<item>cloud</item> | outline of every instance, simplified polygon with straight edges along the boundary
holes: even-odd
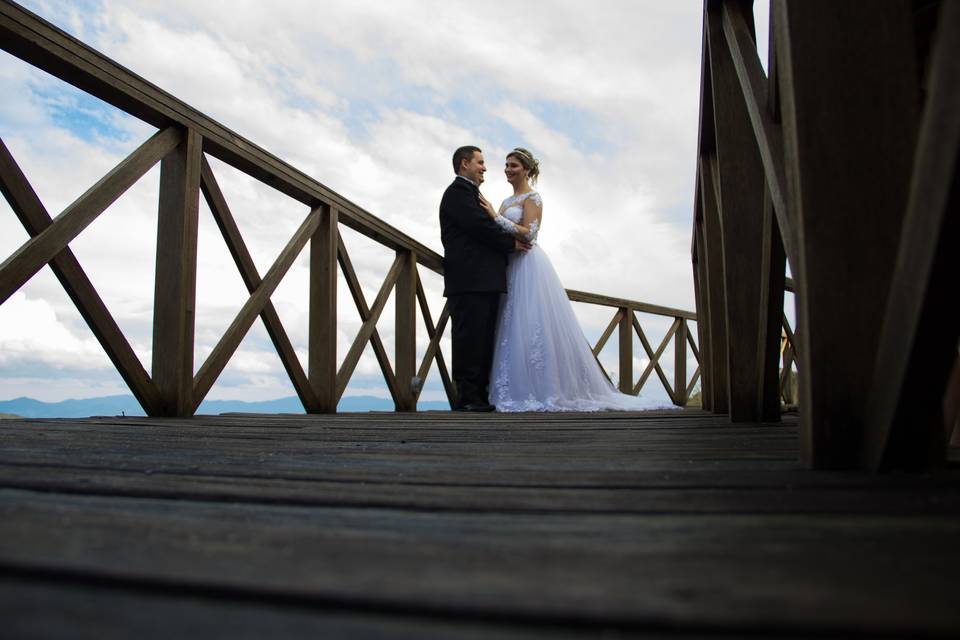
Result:
[[[692,309],[689,237],[699,93],[700,7],[694,4],[608,0],[586,11],[579,2],[491,2],[475,6],[424,0],[382,3],[347,0],[262,2],[233,0],[190,1],[107,0],[81,3],[28,2],[28,7],[438,252],[437,202],[452,175],[449,155],[461,143],[476,143],[485,149],[490,169],[484,191],[494,201],[510,194],[499,168],[506,151],[522,143],[543,159],[544,228],[540,239],[567,287]],[[54,216],[153,132],[151,128],[5,55],[0,56],[0,88],[9,99],[0,104],[0,132]],[[117,202],[71,245],[132,343],[151,345],[158,170],[154,170]],[[210,162],[262,276],[266,272],[308,209],[216,160]],[[197,315],[197,363],[212,349],[247,295],[206,208],[201,204]],[[265,331],[257,323],[211,393],[211,397],[267,398],[290,387]],[[302,361],[306,362],[308,277],[306,249],[272,298]],[[393,258],[392,252],[348,229],[341,229],[370,305]],[[76,337],[71,305],[53,278],[38,274],[22,291],[28,301],[42,301]],[[342,359],[360,325],[351,296],[340,281],[338,347]],[[9,255],[27,237],[6,205],[0,203],[0,254]],[[368,352],[361,361],[352,388],[385,390],[376,360]],[[588,335],[597,337],[613,310],[574,305]],[[57,361],[56,348],[37,367],[95,358],[81,337]],[[442,306],[440,278],[422,275],[435,322]],[[392,303],[385,311],[379,328],[392,358]],[[30,318],[42,308],[6,303],[1,312]],[[8,394],[12,378],[1,378],[0,397]]]

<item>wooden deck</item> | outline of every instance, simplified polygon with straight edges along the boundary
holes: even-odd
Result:
[[[0,424],[0,609],[5,637],[271,637],[552,638],[589,635],[609,637],[917,637],[956,637],[960,632],[960,472],[955,467],[932,475],[876,475],[806,471],[797,464],[796,418],[788,417],[782,424],[732,425],[724,418],[697,411],[641,414],[564,415],[354,414],[327,416],[228,416],[173,419],[4,420]]]

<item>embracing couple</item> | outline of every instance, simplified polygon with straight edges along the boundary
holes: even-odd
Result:
[[[444,294],[448,299],[452,329],[452,375],[457,393],[453,410],[474,412],[640,410],[659,405],[617,391],[603,373],[579,325],[564,288],[544,251],[535,243],[543,215],[543,200],[532,187],[539,174],[539,163],[527,149],[516,148],[506,156],[505,175],[514,192],[496,210],[478,191],[487,170],[481,149],[469,145],[456,150],[453,156],[454,181],[445,191],[440,204],[441,237],[444,250]]]

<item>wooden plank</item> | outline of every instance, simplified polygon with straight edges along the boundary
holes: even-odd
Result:
[[[171,509],[170,501],[47,494],[4,489],[0,494],[0,566],[48,573],[63,567],[74,574],[140,582],[184,583],[194,588],[224,589],[320,602],[332,598],[357,605],[418,608],[424,601],[443,611],[467,611],[475,615],[571,616],[582,621],[663,625],[670,621],[732,632],[750,622],[804,629],[812,635],[838,629],[854,632],[925,629],[944,634],[960,630],[960,616],[950,590],[952,576],[960,567],[958,555],[930,556],[928,548],[945,548],[960,532],[960,524],[954,518],[872,517],[819,518],[815,516],[663,515],[445,513],[376,509],[346,509],[184,502]],[[822,562],[813,565],[808,557],[815,549]],[[881,589],[874,586],[892,582],[902,589]],[[430,580],[411,579],[429,568]],[[865,546],[879,552],[864,554]]]
[[[416,371],[416,311],[417,301],[416,296],[418,276],[416,269],[416,257],[410,252],[398,252],[397,257],[401,264],[396,283],[394,296],[395,308],[395,374],[398,392],[397,411],[416,411],[416,400],[413,390],[414,378]]]
[[[633,391],[634,395],[639,393],[651,373],[656,371],[660,380],[672,401],[676,404],[675,392],[659,364],[659,359],[676,333],[683,319],[677,318],[669,329],[655,352],[651,348],[650,344],[641,327],[638,320],[634,317],[634,328],[640,340],[642,345],[650,360]]]
[[[85,580],[78,575],[35,575],[0,576],[0,608],[6,633],[15,638],[95,638],[105,640],[132,638],[229,638],[233,640],[256,640],[266,638],[348,638],[360,640],[395,638],[485,640],[492,638],[511,640],[576,639],[596,631],[610,633],[605,625],[570,625],[564,628],[547,619],[540,626],[535,620],[504,620],[467,615],[463,612],[450,612],[352,608],[345,603],[311,601],[307,604],[297,598],[272,598],[262,593],[253,598],[228,590],[208,591],[181,584],[172,589],[160,584]],[[672,638],[673,634],[644,634],[644,639]],[[617,637],[641,637],[627,630],[617,633]]]
[[[714,486],[629,486],[605,487],[496,485],[480,484],[468,488],[456,483],[456,477],[445,483],[409,482],[369,482],[346,479],[259,477],[246,469],[222,473],[199,471],[144,473],[142,468],[65,467],[0,464],[0,487],[50,493],[157,499],[321,507],[382,508],[427,511],[452,510],[477,513],[630,514],[636,515],[717,514],[793,514],[905,516],[955,516],[960,506],[960,486],[925,486],[920,492],[900,486],[877,487],[849,486],[788,486],[789,477],[777,477],[749,486]]]
[[[338,259],[341,269],[362,321],[369,320],[371,312],[367,305],[361,286],[354,270],[342,237],[338,233]],[[370,341],[379,365],[384,376],[385,383],[395,404],[399,401],[400,393],[390,362],[377,329],[375,327],[370,337]],[[342,391],[338,391],[338,398]]]
[[[688,332],[687,337],[688,343],[695,358],[698,364],[698,365],[702,365],[701,360],[700,352],[697,345],[694,341],[691,333]],[[699,321],[698,324],[699,327]]]
[[[764,202],[762,264],[760,292],[759,329],[757,349],[760,357],[760,367],[758,381],[758,417],[766,422],[779,422],[781,413],[779,365],[782,327],[784,289],[783,282],[785,277],[786,255],[778,222],[773,210],[774,204],[769,195],[769,191],[765,191]]]
[[[438,364],[438,368],[448,401],[453,405],[455,398],[455,388],[449,376],[440,347],[440,342],[450,316],[448,303],[445,302],[436,326],[434,326],[424,288],[418,273],[417,278],[417,298],[419,302],[422,317],[430,340],[417,374],[422,384],[426,381],[432,362],[436,357]],[[415,394],[418,399],[423,387],[421,386]]]
[[[697,257],[694,267],[694,281],[695,295],[697,302],[697,341],[709,355],[710,351],[710,309],[707,267],[705,259],[705,234],[703,218],[703,207],[698,167],[698,172],[695,190],[696,194],[694,229],[694,242],[696,249]],[[701,358],[696,344],[694,344],[692,335],[688,334],[690,345],[700,369],[703,373],[700,396],[701,400],[701,405],[704,410],[712,410],[712,401],[711,374],[708,368],[711,361]],[[688,395],[693,391],[691,387]]]
[[[270,297],[321,223],[323,212],[320,208],[312,211],[305,219],[276,259],[261,282],[248,298],[195,376],[192,396],[193,406],[191,413],[195,412],[255,321],[261,314]]]
[[[619,325],[623,317],[623,308],[618,308],[616,312],[600,337],[597,343],[592,350],[595,357],[597,358],[611,336],[613,332]]]
[[[261,278],[217,181],[206,159],[202,157],[201,168],[201,189],[220,231],[249,293],[253,293],[261,282]],[[312,388],[289,338],[272,303],[268,300],[261,314],[261,318],[275,348],[300,400],[308,411],[319,407],[319,400]]]
[[[400,275],[403,265],[402,256],[398,254],[386,276],[369,312],[369,316],[364,321],[337,374],[337,401],[341,397],[367,343],[372,337],[379,319],[390,293]]]
[[[731,422],[758,420],[757,384],[760,366],[757,350],[758,319],[761,262],[763,205],[762,187],[764,178],[763,167],[752,126],[723,28],[719,5],[710,5],[706,12],[717,151],[715,186],[718,190],[718,206],[724,267],[723,274],[726,281],[724,303],[727,333],[727,390]],[[748,26],[752,32],[752,18]]]
[[[699,164],[700,187],[703,200],[704,230],[703,259],[707,276],[705,284],[707,291],[705,298],[709,306],[707,318],[709,322],[709,351],[704,354],[711,377],[710,382],[711,399],[708,403],[714,413],[727,414],[729,409],[726,314],[724,305],[726,282],[724,270],[722,235],[715,177],[716,155],[701,156]]]
[[[196,406],[192,399],[194,355],[198,218],[202,141],[195,131],[188,130],[175,150],[165,156],[161,164],[160,193],[154,303],[152,376],[163,400],[163,415],[190,415]]]
[[[783,153],[782,132],[770,113],[767,93],[769,84],[762,68],[756,47],[752,15],[745,14],[749,6],[737,0],[722,2],[722,25],[732,62],[742,91],[743,97],[756,140],[763,167],[765,180],[779,229],[789,256],[795,256],[795,234],[790,221],[789,201],[787,197]],[[791,262],[792,272],[798,272],[797,265]]]
[[[677,309],[599,294],[567,289],[568,298],[572,301],[621,308],[629,307],[638,312],[674,317],[680,317],[696,321],[697,316],[695,312]]]
[[[688,400],[686,367],[687,353],[686,347],[689,335],[688,327],[684,319],[677,319],[677,329],[674,336],[674,403],[678,406],[685,406]]]
[[[0,303],[4,302],[28,280],[59,253],[111,204],[172,149],[177,145],[181,135],[175,130],[168,128],[157,133],[135,150],[62,212],[42,231],[32,237],[0,264]]]
[[[160,396],[150,377],[71,250],[67,246],[48,263],[51,269],[139,403],[148,414],[158,413],[160,405]],[[0,138],[0,189],[12,209],[31,236],[35,236],[47,228],[53,221],[5,145]]]
[[[319,224],[311,240],[310,251],[310,280],[308,354],[308,373],[311,387],[317,398],[317,405],[311,408],[310,413],[331,413],[336,411],[338,399],[337,392],[337,302],[338,256],[340,249],[338,225],[339,214],[337,209],[321,204]]]
[[[686,394],[688,398],[690,397],[701,375],[701,368],[698,366],[696,369],[686,390]]]
[[[910,2],[903,0],[868,5],[820,0],[792,4],[776,0],[771,8],[778,46],[781,104],[789,198],[798,228],[798,319],[804,338],[798,361],[804,384],[800,385],[800,412],[804,423],[802,457],[808,465],[820,468],[847,468],[859,466],[864,452],[862,424],[872,380],[906,206],[918,116],[916,71]]]
[[[941,9],[927,83],[927,95],[915,154],[909,198],[878,347],[877,362],[866,408],[865,463],[871,469],[898,467],[920,471],[943,464],[945,456],[943,431],[945,394],[950,373],[957,358],[956,345],[960,336],[955,310],[949,305],[956,289],[956,264],[954,256],[960,232],[960,118],[960,8],[960,4],[947,2]]]
[[[633,359],[632,322],[636,320],[633,310],[628,307],[619,308],[618,315],[620,316],[618,337],[619,373],[619,390],[626,394],[634,394],[633,369]]]

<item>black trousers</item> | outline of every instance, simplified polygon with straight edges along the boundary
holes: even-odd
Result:
[[[492,363],[497,316],[501,294],[497,292],[491,293],[467,293],[448,296],[451,320],[452,358],[452,377],[458,393],[455,409],[466,404],[484,404],[488,402],[488,388]]]

